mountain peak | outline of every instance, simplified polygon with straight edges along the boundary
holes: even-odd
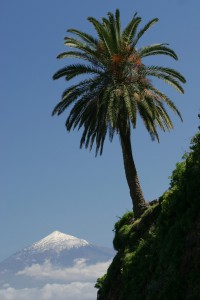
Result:
[[[63,238],[64,239],[69,239],[76,238],[76,237],[63,233],[57,230],[54,231],[46,237],[47,239],[47,237],[52,238],[58,239],[58,240]]]
[[[30,247],[32,251],[33,250],[43,252],[50,250],[52,250],[58,253],[62,251],[67,249],[83,247],[89,245],[89,243],[85,240],[77,238],[71,235],[65,234],[59,231],[53,231],[53,232],[44,238],[35,243]]]

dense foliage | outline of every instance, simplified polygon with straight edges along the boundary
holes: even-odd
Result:
[[[106,275],[102,278],[98,279],[96,286],[99,288],[98,299],[103,300],[192,300],[196,300],[200,299],[200,192],[200,131],[194,137],[191,142],[190,152],[184,155],[182,162],[177,163],[176,168],[173,172],[171,177],[170,188],[163,196],[146,211],[142,217],[134,222],[132,213],[127,213],[115,224],[115,231],[114,246],[117,251],[117,254],[112,263]]]

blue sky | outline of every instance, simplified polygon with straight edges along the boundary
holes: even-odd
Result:
[[[200,4],[198,0],[181,0],[165,1],[159,0],[143,1],[94,1],[90,0],[54,1],[0,0],[0,34],[1,38],[0,59],[1,86],[0,91],[0,150],[0,179],[1,183],[0,196],[0,234],[1,240],[0,261],[20,249],[42,238],[56,229],[100,245],[111,246],[113,235],[112,229],[119,216],[131,209],[131,202],[124,174],[121,152],[118,137],[116,136],[112,144],[106,141],[103,156],[95,158],[95,153],[79,149],[80,132],[67,133],[64,126],[66,114],[59,117],[51,117],[51,113],[67,84],[64,80],[52,81],[52,75],[68,61],[56,59],[57,54],[66,50],[62,42],[68,28],[76,28],[93,33],[90,23],[86,19],[89,15],[99,18],[119,7],[123,24],[127,23],[136,11],[143,17],[143,24],[156,16],[161,20],[141,39],[141,45],[163,42],[169,42],[171,47],[176,51],[179,57],[178,62],[162,57],[149,59],[147,63],[169,66],[178,70],[186,77],[185,95],[181,95],[164,84],[158,83],[157,86],[169,95],[180,109],[184,122],[171,114],[175,127],[171,133],[160,133],[160,144],[152,142],[140,121],[133,133],[132,139],[134,156],[146,200],[152,200],[160,196],[168,187],[170,175],[176,163],[188,148],[190,139],[197,130],[198,122],[197,116],[200,111],[200,103],[198,94],[199,76],[198,71],[199,65],[200,42],[198,33],[200,22],[199,16]]]

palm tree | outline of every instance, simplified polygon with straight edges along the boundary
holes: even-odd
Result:
[[[96,38],[80,30],[72,29],[67,30],[73,37],[65,37],[65,45],[74,49],[58,55],[58,58],[80,58],[82,63],[70,64],[56,72],[52,79],[63,77],[68,81],[80,75],[88,75],[75,84],[70,86],[63,92],[61,100],[51,113],[59,115],[71,106],[66,122],[67,130],[83,128],[80,145],[91,150],[94,144],[96,145],[96,154],[102,154],[105,139],[107,134],[112,142],[114,134],[118,134],[121,144],[125,173],[133,205],[135,218],[139,218],[147,206],[140,185],[132,153],[131,138],[131,128],[136,128],[137,114],[141,117],[152,139],[159,139],[157,127],[164,131],[174,128],[165,106],[169,107],[181,118],[180,113],[173,102],[163,93],[157,89],[149,78],[156,77],[171,85],[181,93],[184,93],[181,83],[186,83],[185,78],[178,72],[173,69],[154,65],[148,66],[143,64],[142,59],[151,55],[166,55],[178,60],[176,53],[165,44],[155,44],[140,48],[135,48],[142,35],[159,19],[156,18],[147,23],[142,29],[138,30],[138,26],[141,22],[141,18],[136,13],[122,32],[120,23],[120,13],[118,9],[114,14],[110,13],[100,21],[90,16],[87,21],[91,22],[97,34]]]

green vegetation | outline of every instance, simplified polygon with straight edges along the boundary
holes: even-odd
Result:
[[[151,206],[145,212],[140,219],[134,220],[133,213],[127,213],[116,223],[115,228],[114,248],[118,251],[107,272],[108,273],[98,280],[96,286],[99,290],[98,300],[190,300],[196,300],[200,299],[200,131],[194,137],[191,142],[190,152],[184,155],[182,162],[177,163],[176,168],[173,172],[171,178],[170,187],[158,201]]]
[[[181,84],[186,82],[184,77],[178,72],[173,69],[156,65],[146,66],[142,60],[149,56],[162,55],[169,56],[174,59],[178,59],[176,53],[165,44],[154,44],[137,49],[138,42],[147,30],[157,22],[157,18],[151,20],[142,28],[137,30],[142,20],[136,13],[126,27],[122,31],[120,20],[120,11],[116,10],[115,15],[111,13],[100,21],[92,17],[87,18],[96,31],[97,38],[79,30],[73,29],[67,31],[76,37],[65,37],[65,45],[74,49],[60,54],[57,58],[74,58],[81,59],[82,63],[71,64],[56,72],[52,79],[58,79],[63,76],[68,82],[77,76],[88,75],[84,79],[66,89],[63,93],[60,101],[53,110],[53,114],[59,115],[72,106],[66,121],[66,127],[68,131],[76,128],[83,129],[80,145],[91,149],[96,143],[96,154],[102,154],[105,139],[108,133],[111,142],[115,134],[119,134],[123,157],[125,173],[134,209],[134,218],[139,218],[147,207],[140,185],[132,153],[131,136],[131,129],[136,127],[137,115],[140,115],[151,138],[159,141],[158,128],[164,131],[172,129],[173,124],[164,106],[168,107],[181,118],[180,113],[173,102],[153,85],[150,78],[159,78],[182,93],[184,92]]]

